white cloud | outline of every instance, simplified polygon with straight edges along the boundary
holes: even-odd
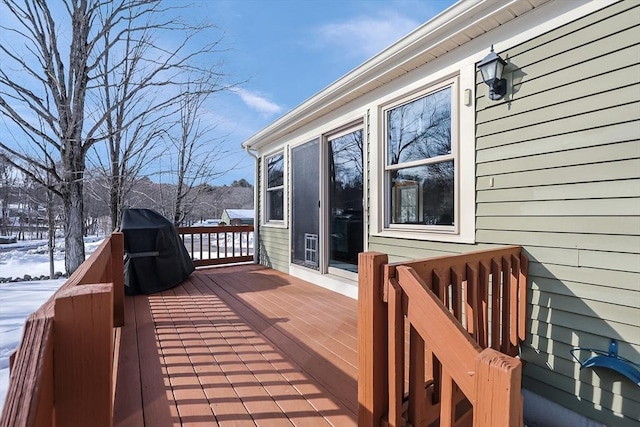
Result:
[[[393,11],[385,11],[374,16],[359,16],[344,22],[328,24],[320,27],[318,42],[322,45],[338,46],[347,55],[363,60],[375,55],[419,26],[421,22],[409,18]]]
[[[249,107],[263,114],[268,115],[272,115],[277,114],[283,111],[283,107],[280,106],[270,101],[261,95],[260,94],[243,89],[237,89],[233,91],[238,94],[244,103]]]

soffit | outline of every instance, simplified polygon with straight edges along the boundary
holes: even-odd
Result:
[[[351,101],[382,86],[387,83],[409,72],[522,15],[533,9],[554,0],[461,0],[396,43],[333,83],[245,141],[242,145],[252,149],[258,149],[267,145]]]

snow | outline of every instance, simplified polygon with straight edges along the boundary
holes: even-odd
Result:
[[[23,327],[27,317],[36,310],[67,280],[63,278],[54,280],[11,282],[13,283],[0,283],[0,410],[3,406],[9,382],[9,357],[21,340]],[[16,243],[0,245],[0,277],[23,277],[27,274],[33,277],[49,276],[49,258],[46,240],[29,240]],[[240,246],[245,252],[248,247],[253,254],[253,232],[248,236],[235,236],[235,241],[230,232],[226,237],[222,234],[218,236],[218,244],[221,248],[221,255],[226,252],[224,248],[225,242],[233,242],[234,250],[225,256],[240,255]],[[64,271],[64,246],[62,242],[57,242],[54,254],[55,271]],[[103,237],[90,237],[85,239],[85,249],[87,256],[95,250],[102,242]],[[216,258],[217,252],[209,254],[206,250],[202,252],[203,259]],[[194,246],[200,248],[199,237],[194,240]],[[206,242],[210,245],[217,247],[215,242]],[[197,251],[196,256],[200,256],[200,251]],[[187,238],[188,247],[191,243]]]
[[[19,343],[22,336],[23,327],[27,317],[36,310],[67,280],[62,278],[53,280],[29,281],[6,283],[0,283],[0,408],[3,407],[9,381],[9,357]],[[40,241],[31,240],[0,246],[0,277],[23,277],[27,274],[33,277],[49,276],[49,259],[46,241]],[[54,252],[54,259],[55,271],[64,271],[64,259],[63,244],[58,243]],[[93,252],[104,238],[90,237],[85,239],[85,250],[87,255]]]

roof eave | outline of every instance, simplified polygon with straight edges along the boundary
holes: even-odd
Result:
[[[454,36],[503,9],[522,0],[461,0],[361,65],[302,103],[243,142],[242,147],[249,149],[258,149],[273,142],[331,110],[375,89],[405,73],[417,68],[416,64],[425,63],[437,57],[429,53],[430,50],[442,44]],[[548,0],[533,0],[533,3],[543,3]]]

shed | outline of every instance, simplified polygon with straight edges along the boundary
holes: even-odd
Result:
[[[225,209],[222,214],[221,221],[227,225],[253,225],[254,221],[254,216],[255,214],[253,209]]]

